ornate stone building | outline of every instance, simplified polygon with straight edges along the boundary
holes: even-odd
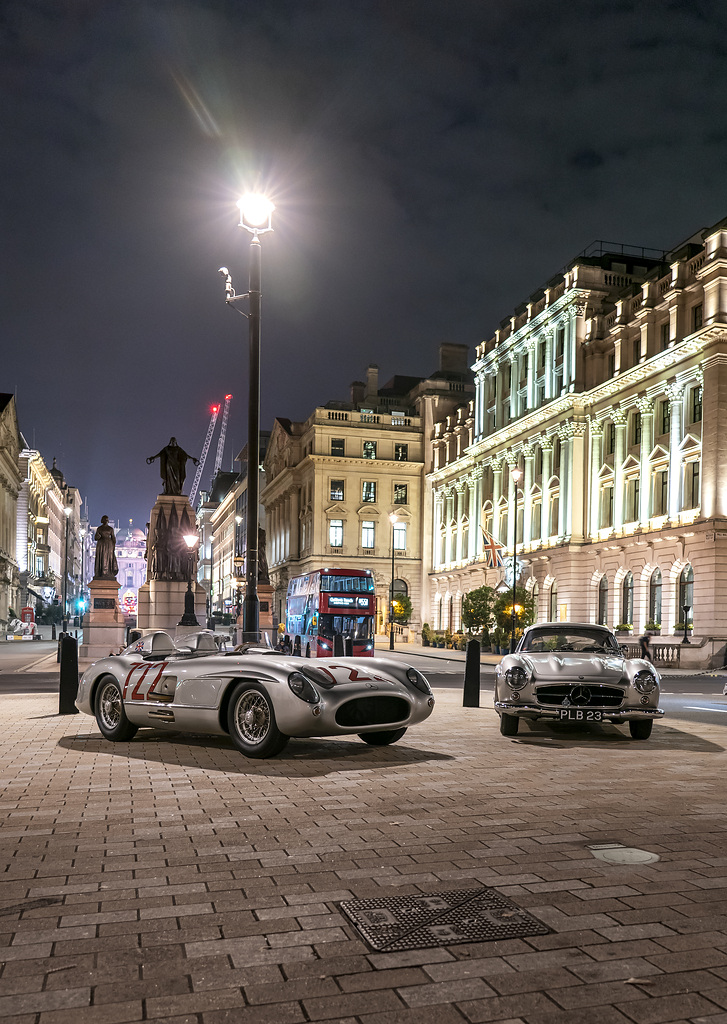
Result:
[[[727,219],[667,253],[598,244],[585,252],[514,312],[477,351],[475,402],[435,425],[432,436],[433,466],[428,478],[434,505],[427,598],[434,627],[459,626],[462,595],[483,583],[500,585],[504,570],[487,567],[483,529],[500,541],[510,562],[516,540],[519,577],[535,595],[539,620],[568,619],[630,625],[636,635],[652,623],[671,636],[685,619],[695,632],[688,658],[705,663],[721,658],[727,637],[727,608],[720,591],[727,569],[727,428],[721,422],[727,407]],[[516,519],[514,467],[520,468]]]
[[[17,616],[20,612],[18,602],[20,583],[17,553],[17,504],[22,480],[19,462],[19,457],[22,445],[18,426],[15,401],[13,394],[0,394],[0,631],[7,626],[11,607]]]
[[[396,376],[379,388],[377,366],[369,366],[366,381],[351,385],[351,402],[332,402],[316,408],[304,423],[279,418],[275,421],[265,462],[267,484],[261,495],[268,522],[268,555],[276,621],[283,620],[288,579],[326,566],[373,569],[377,596],[377,629],[382,630],[387,613],[393,548],[395,571],[394,592],[407,595],[412,600],[412,624],[419,626],[422,583],[422,545],[429,542],[429,505],[422,474],[428,458],[425,442],[438,418],[473,393],[465,345],[441,345],[439,368],[428,377]],[[394,513],[398,521],[393,525],[388,517]]]
[[[37,607],[40,602],[52,603],[61,582],[60,552],[62,511],[64,503],[63,495],[39,451],[30,449],[25,446],[18,457],[22,481],[17,502],[17,552],[20,588],[19,605]],[[54,553],[54,541],[57,549]]]

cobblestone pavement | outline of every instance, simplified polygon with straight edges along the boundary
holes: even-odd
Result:
[[[0,1014],[8,1024],[120,1024],[144,1020],[182,1024],[295,1024],[309,1020],[349,1024],[455,1024],[498,1021],[510,1024],[653,1024],[684,1021],[727,1024],[727,872],[724,728],[696,723],[658,723],[649,742],[635,742],[612,726],[586,734],[543,726],[511,739],[501,737],[491,709],[461,709],[459,692],[440,691],[434,716],[391,748],[371,748],[356,740],[294,740],[276,760],[247,761],[225,740],[142,732],[129,744],[110,745],[87,716],[56,717],[57,699],[45,694],[4,696],[0,760],[3,880],[0,889]],[[396,953],[373,953],[337,908],[341,899],[492,886],[552,927],[545,936]],[[646,865],[612,865],[596,859],[587,845],[612,842],[655,852],[661,860]]]

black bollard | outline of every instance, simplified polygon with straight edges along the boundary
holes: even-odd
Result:
[[[52,625],[51,640],[55,640],[57,639],[56,634],[56,626],[54,622]]]
[[[479,640],[471,640],[467,642],[466,655],[466,661],[463,694],[463,707],[480,707],[480,645]]]
[[[338,633],[336,633],[333,638],[333,657],[344,657],[344,639],[342,635]]]
[[[73,637],[65,634],[60,643],[60,671],[59,694],[59,714],[63,715],[80,713],[74,704],[78,693],[79,676],[78,671],[77,640]]]
[[[353,638],[349,636],[344,636],[344,651],[346,657],[353,657]]]
[[[311,658],[311,648],[310,643],[306,644],[305,656],[307,659]]]
[[[297,657],[301,657],[301,639],[299,635],[295,636],[293,646],[293,656]]]
[[[57,663],[60,663],[61,659],[61,647],[62,641],[66,634],[64,631],[60,631],[58,635],[57,650]]]

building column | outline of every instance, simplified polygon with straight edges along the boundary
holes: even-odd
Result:
[[[523,495],[523,547],[531,547],[532,505],[532,496],[531,492],[533,484],[534,468],[534,451],[532,445],[528,445],[523,448],[524,464],[523,481],[522,485]]]
[[[615,408],[613,414],[613,419],[615,426],[614,469],[614,502],[613,525],[614,530],[620,532],[623,526],[624,518],[624,484],[623,463],[625,459],[626,445],[626,436],[627,420],[625,415],[620,408]]]
[[[297,559],[299,556],[299,499],[298,489],[294,486],[290,499],[290,556]]]
[[[472,561],[477,557],[478,549],[478,538],[480,535],[480,488],[481,476],[474,471],[468,477],[469,487],[469,505],[468,514],[469,522],[467,558]]]
[[[545,350],[544,379],[545,401],[553,398],[553,360],[554,354],[553,350],[554,332],[552,328],[545,330]]]
[[[600,509],[601,491],[600,472],[602,464],[602,453],[603,425],[599,420],[591,419],[590,424],[590,470],[591,474],[590,501],[590,536],[594,539],[598,538],[600,526]]]
[[[543,546],[547,545],[550,534],[550,480],[552,473],[552,439],[544,436],[541,440],[542,462],[542,491],[541,514],[541,542]]]
[[[463,549],[463,535],[464,497],[465,481],[461,479],[455,483],[457,512],[456,517],[456,533],[455,553],[454,561],[461,562],[464,556]]]
[[[502,476],[503,464],[501,459],[492,461],[493,477],[493,493],[492,497],[493,513],[493,534],[500,543],[506,543],[506,539],[503,539],[500,535],[499,510],[499,504],[502,493]]]
[[[444,520],[445,530],[445,544],[444,563],[451,563],[454,559],[454,541],[452,531],[454,492],[450,486],[445,492],[445,516]]]
[[[504,406],[503,402],[504,382],[504,370],[496,361],[492,368],[492,379],[494,383],[495,395],[495,430],[500,429],[504,423]]]
[[[569,436],[566,429],[559,430],[560,448],[559,486],[558,521],[557,533],[559,537],[564,537],[566,533],[567,512],[569,499],[568,488]]]
[[[513,354],[510,361],[510,419],[513,420],[519,415],[519,402],[518,389],[519,383],[518,360],[517,356]]]
[[[653,403],[644,397],[638,403],[641,420],[640,465],[640,507],[639,516],[641,529],[648,529],[651,512],[650,508],[652,487],[650,457],[653,446],[653,426],[654,408]]]
[[[682,407],[684,388],[679,384],[669,385],[666,389],[670,404],[670,442],[669,465],[669,498],[668,517],[671,522],[678,522],[681,509],[682,469],[680,446],[682,439]]]
[[[727,518],[727,487],[724,470],[727,463],[727,425],[724,421],[724,396],[727,392],[727,354],[716,353],[706,359],[703,365],[703,394],[701,492],[700,500],[702,516],[707,519],[718,518]],[[709,430],[703,428],[705,424],[709,424]]]
[[[568,474],[569,480],[569,522],[568,526],[571,541],[581,543],[585,538],[587,532],[586,509],[585,466],[585,440],[586,424],[585,420],[581,419],[573,422],[570,445]]]
[[[536,400],[536,393],[535,383],[536,373],[536,339],[532,337],[528,340],[527,353],[527,396],[526,403],[528,411],[535,408]]]
[[[432,539],[432,566],[436,568],[442,564],[442,541],[441,543],[444,509],[444,499],[443,492],[437,490],[434,497],[434,527]]]
[[[514,511],[515,507],[515,481],[512,474],[512,470],[516,464],[516,457],[514,453],[508,454],[508,466],[509,470],[508,475],[507,493],[508,499],[508,527],[506,544],[510,552],[514,550],[516,531],[515,515]]]

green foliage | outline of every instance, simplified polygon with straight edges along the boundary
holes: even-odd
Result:
[[[393,603],[394,621],[400,624],[406,624],[410,619],[412,611],[412,604],[411,600],[408,596],[399,594],[394,599]]]
[[[494,624],[494,590],[486,585],[469,592],[464,596],[462,604],[462,623],[469,632],[481,632],[488,636]]]
[[[433,638],[433,632],[429,623],[424,622],[422,626],[422,632],[421,630],[422,639],[425,641],[431,642]]]
[[[39,624],[49,625],[54,624],[60,624],[62,620],[62,609],[60,603],[56,604],[39,601],[36,610],[36,622]]]
[[[615,630],[619,632],[631,632],[634,626],[630,623],[620,623],[615,626]]]
[[[531,594],[524,587],[516,587],[515,594],[515,629],[516,637],[520,636],[525,628],[535,621],[535,603]],[[512,616],[513,600],[512,589],[497,596],[494,605],[494,613],[498,628],[508,637],[512,627]]]

